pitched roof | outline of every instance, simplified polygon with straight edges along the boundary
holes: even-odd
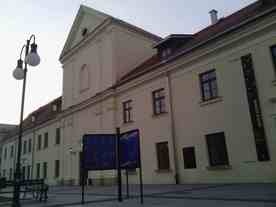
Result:
[[[33,127],[35,127],[44,123],[45,122],[55,118],[61,111],[62,98],[60,97],[57,98],[43,106],[42,106],[27,116],[23,121],[23,131],[27,130]],[[19,129],[18,126],[17,126],[12,129],[8,131],[7,136],[4,138],[9,138],[12,136],[18,135],[17,134]],[[56,105],[56,109],[58,110],[53,110],[53,105]],[[33,116],[36,119],[34,120],[33,121]]]
[[[272,1],[266,4],[262,1],[258,1],[226,17],[222,18],[215,24],[209,26],[198,32],[193,34],[192,38],[185,43],[186,44],[166,59],[162,59],[157,57],[151,57],[143,63],[134,69],[124,76],[118,81],[117,86],[124,83],[148,72],[152,71],[156,68],[177,58],[184,55],[205,44],[223,35],[227,32],[230,32],[242,25],[247,24],[250,19],[252,19],[265,12],[272,9],[275,9],[276,1]]]

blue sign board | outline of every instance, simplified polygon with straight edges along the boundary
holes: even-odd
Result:
[[[127,169],[131,169],[138,168],[140,167],[139,142],[139,130],[135,130],[131,131],[121,134],[120,139],[120,158],[121,168]]]
[[[83,140],[83,158],[84,158],[83,162],[85,170],[107,170],[116,169],[116,134],[91,134],[87,135],[84,135]],[[133,130],[120,135],[120,164],[121,168],[126,169],[140,168],[139,140],[139,130]]]
[[[83,162],[85,170],[108,170],[115,169],[116,167],[116,136],[113,134],[91,134],[87,135],[84,135],[83,142],[83,154],[84,158]]]

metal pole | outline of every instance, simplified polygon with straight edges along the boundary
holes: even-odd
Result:
[[[13,202],[12,206],[15,207],[20,207],[20,192],[21,170],[21,162],[20,164],[21,158],[22,139],[23,125],[23,116],[24,112],[25,92],[26,85],[27,71],[27,64],[25,61],[24,68],[24,72],[23,87],[22,91],[21,108],[20,119],[18,137],[18,142],[17,159],[16,168],[14,178],[14,187],[13,198]],[[29,49],[30,40],[27,40],[27,42],[25,50],[25,57],[28,55]]]
[[[139,135],[138,141],[138,145],[139,159],[139,170],[140,186],[140,201],[142,205],[144,203],[143,192],[143,184],[142,171],[142,167],[141,156],[140,137]]]
[[[128,172],[128,168],[126,168],[126,188],[127,198],[129,198],[129,179]]]
[[[81,204],[84,204],[85,203],[84,198],[84,189],[85,191],[84,184],[84,179],[85,181],[84,174],[84,169],[85,171],[84,164],[84,136],[82,139],[82,151],[81,166],[81,177],[82,193],[82,197]]]
[[[122,196],[122,181],[121,174],[120,157],[120,128],[118,128],[120,127],[116,128],[116,137],[117,155],[116,157],[117,161],[116,159],[117,167],[117,173],[118,195],[118,201],[121,202],[123,201]]]

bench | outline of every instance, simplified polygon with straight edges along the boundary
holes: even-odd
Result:
[[[21,180],[20,183],[21,188],[20,192],[23,193],[23,198],[26,198],[27,193],[32,193],[32,197],[36,200],[39,200],[41,203],[42,201],[46,202],[48,198],[48,194],[49,186],[46,184],[45,183],[44,179],[38,179],[34,180]],[[14,187],[15,186],[15,182],[13,181],[8,181],[4,178],[0,178],[0,190],[10,187]],[[8,191],[2,192],[0,191],[0,194],[4,194],[11,193],[14,191]]]

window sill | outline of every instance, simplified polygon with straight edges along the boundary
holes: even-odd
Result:
[[[216,103],[221,102],[223,101],[222,97],[218,96],[220,97],[218,97],[204,101],[199,102],[199,104],[201,107],[204,106]]]
[[[156,114],[152,114],[153,119],[154,118],[158,118],[164,116],[168,114],[168,112],[161,112],[163,113]]]
[[[207,166],[206,169],[209,170],[227,170],[232,169],[232,166],[230,165],[220,165],[216,166]]]
[[[172,170],[170,169],[156,169],[155,172],[158,173],[172,173]]]
[[[131,121],[125,122],[124,122],[121,124],[125,126],[133,124],[134,122],[132,119]]]

